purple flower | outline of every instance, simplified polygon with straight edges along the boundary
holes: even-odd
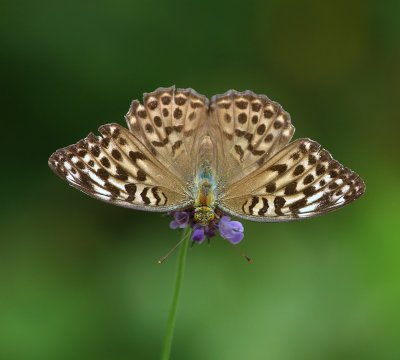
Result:
[[[217,232],[217,230],[216,226],[206,226],[204,229],[205,234],[207,238],[211,238],[215,236]]]
[[[205,239],[206,237],[204,227],[198,224],[196,224],[193,228],[193,232],[191,237],[192,241],[199,242],[197,243],[202,243]]]
[[[171,229],[184,228],[185,228],[188,226],[189,222],[189,213],[185,211],[178,211],[173,214],[174,218],[174,219],[169,225]]]
[[[221,236],[229,241],[233,244],[237,244],[242,240],[244,236],[243,232],[244,230],[243,226],[240,222],[236,221],[231,221],[230,217],[226,216],[222,216],[219,221],[219,231]]]
[[[171,229],[185,228],[189,226],[193,228],[191,238],[193,242],[202,243],[206,238],[208,239],[216,236],[218,232],[224,238],[233,244],[238,244],[244,237],[243,231],[244,231],[243,225],[237,221],[232,221],[230,217],[218,212],[214,220],[210,221],[207,226],[203,226],[195,221],[193,209],[191,210],[172,212],[174,219],[170,224]]]

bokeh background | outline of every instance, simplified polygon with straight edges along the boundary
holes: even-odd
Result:
[[[295,137],[310,137],[329,149],[337,159],[363,176],[368,190],[360,200],[337,212],[304,222],[271,224],[245,223],[246,236],[239,248],[255,259],[251,266],[222,238],[190,250],[173,347],[173,359],[272,359],[276,360],[329,359],[400,359],[400,284],[399,177],[400,9],[398,1],[211,1],[24,1],[2,2],[0,20],[2,112],[2,143],[0,229],[0,360],[88,359],[155,359],[159,357],[174,281],[176,254],[160,267],[156,260],[175,244],[178,234],[168,229],[168,217],[114,207],[85,196],[54,176],[47,166],[47,157],[55,150],[75,142],[107,122],[123,123],[130,101],[160,86],[191,87],[208,96],[233,88],[265,93],[288,109],[297,129]]]

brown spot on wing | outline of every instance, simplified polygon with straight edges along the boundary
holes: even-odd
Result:
[[[295,171],[294,169],[293,175],[296,176],[302,174],[305,170],[304,166],[300,164],[301,165],[296,166]]]
[[[128,174],[125,169],[123,169],[120,165],[116,165],[116,174],[117,172],[116,178],[118,178],[120,180],[124,181],[128,180]]]
[[[296,152],[294,153],[289,157],[294,160],[298,160],[300,156],[299,152]]]
[[[274,115],[272,111],[268,109],[267,108],[264,112],[264,117],[269,119],[270,118]]]
[[[247,119],[247,115],[244,113],[240,113],[238,117],[239,124],[240,123],[242,124],[246,123]]]
[[[107,180],[108,179],[110,175],[107,170],[103,169],[105,168],[100,168],[96,171],[96,175],[103,180]]]
[[[144,110],[141,110],[137,112],[137,115],[141,118],[146,118],[147,114],[148,113]]]
[[[140,194],[141,197],[143,202],[147,205],[150,204],[150,200],[147,196],[148,189],[146,186]]]
[[[261,135],[264,134],[264,133],[266,129],[266,128],[265,124],[260,124],[257,128],[257,134]]]
[[[154,120],[154,122],[157,127],[161,127],[162,125],[162,121],[160,117],[159,116],[155,116],[153,120]]]
[[[153,133],[154,131],[153,126],[152,128],[151,124],[147,123],[145,126],[145,129],[147,133]]]
[[[125,185],[125,189],[129,196],[128,197],[126,200],[129,201],[133,201],[135,200],[135,196],[137,188],[137,186],[133,183],[129,183]]]
[[[203,107],[203,103],[195,101],[191,101],[190,105],[192,109],[193,108],[194,109]],[[230,104],[229,105],[230,107]]]
[[[277,164],[272,166],[268,169],[272,171],[277,171],[279,175],[286,171],[287,169],[287,165],[285,164]]]
[[[336,189],[339,185],[335,182],[332,183],[327,187],[332,190]]]
[[[111,164],[108,158],[104,157],[103,156],[100,160],[100,162],[104,167],[108,168],[112,165]]]
[[[314,181],[314,176],[312,174],[308,174],[310,175],[307,175],[304,179],[303,183],[306,185]]]
[[[158,104],[157,100],[151,100],[153,101],[149,101],[147,104],[147,105],[149,108],[149,109],[153,110],[157,108]]]
[[[255,102],[251,104],[251,107],[252,111],[257,112],[261,109],[261,104],[256,102]]]
[[[185,104],[187,100],[185,97],[175,97],[174,101],[176,105],[177,105],[181,106]]]
[[[274,183],[270,183],[266,185],[266,190],[268,193],[272,193],[276,191],[276,184]]]
[[[281,208],[285,205],[286,201],[283,197],[281,197],[277,196],[279,197],[275,197],[274,202],[275,209],[275,213],[278,215],[283,215]]]
[[[293,182],[286,186],[285,189],[285,195],[292,195],[296,193],[297,192],[296,187],[297,187],[297,183],[298,182],[294,181]]]
[[[156,204],[154,205],[159,205],[159,204],[161,200],[161,199],[158,194],[158,189],[157,187],[153,187],[151,190],[151,191],[153,195],[156,200]]]
[[[268,201],[267,199],[263,197],[262,199],[263,203],[263,207],[258,211],[258,215],[262,216],[266,215],[265,214],[268,210],[269,206]]]
[[[241,161],[244,155],[244,152],[241,146],[239,145],[235,145],[234,147],[235,151],[240,157]]]
[[[309,166],[310,165],[312,165],[316,163],[316,161],[317,161],[315,156],[311,154],[309,154],[308,159]]]
[[[110,139],[108,138],[105,138],[101,139],[101,146],[105,148],[108,148],[110,141]]]
[[[180,108],[176,108],[174,111],[173,115],[175,119],[179,119],[182,117],[182,113],[183,114],[181,109]]]
[[[265,142],[267,143],[272,141],[273,139],[273,134],[269,133],[271,134],[269,134],[265,137],[264,142]]]
[[[161,102],[165,105],[169,105],[171,101],[171,97],[169,96],[165,96],[161,97]]]
[[[130,151],[128,155],[135,164],[138,159],[141,160],[146,160],[147,158],[144,154],[138,151]]]
[[[260,199],[256,196],[253,196],[252,199],[252,201],[249,207],[249,213],[251,214],[255,213],[253,211],[254,208],[257,204],[259,200],[257,199]]]
[[[119,196],[120,192],[120,191],[117,187],[112,184],[108,182],[106,182],[104,186],[111,194],[114,198],[115,197]]]
[[[100,149],[98,145],[94,145],[90,150],[92,154],[96,157],[98,157],[100,154]]]
[[[142,182],[146,181],[147,177],[145,172],[143,170],[139,169],[137,172],[136,177],[138,181],[142,181]]]
[[[295,213],[298,212],[299,209],[303,207],[307,204],[307,200],[304,198],[297,201],[290,205],[289,204],[289,209],[293,212]]]
[[[310,185],[312,186],[309,186],[303,190],[304,195],[309,196],[313,195],[314,193],[315,195],[316,190],[314,186]]]
[[[241,101],[236,101],[235,103],[238,108],[241,109],[246,109],[248,105],[248,102],[247,101],[239,100]]]
[[[115,149],[113,149],[111,153],[112,156],[117,160],[121,160],[122,158],[122,156],[119,150]]]
[[[316,173],[318,176],[324,174],[326,171],[326,169],[324,165],[320,164],[318,164],[316,168]]]

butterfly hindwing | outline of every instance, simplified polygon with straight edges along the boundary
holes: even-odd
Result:
[[[250,91],[240,92],[231,90],[222,95],[217,95],[212,98],[210,106],[211,114],[211,128],[213,133],[219,135],[222,140],[225,166],[224,173],[228,174],[224,179],[227,184],[232,183],[242,178],[259,167],[269,158],[289,142],[294,132],[294,128],[291,122],[289,114],[277,103],[272,101],[263,95],[257,95]]]
[[[169,88],[159,88],[153,92],[144,94],[143,106],[137,100],[133,101],[126,117],[127,124],[131,132],[141,139],[142,141],[155,157],[162,161],[165,166],[173,169],[174,173],[187,182],[192,174],[192,157],[195,156],[195,152],[199,134],[203,133],[203,129],[207,123],[208,99],[191,89],[177,89],[171,87]]]

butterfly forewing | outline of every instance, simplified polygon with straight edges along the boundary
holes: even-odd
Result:
[[[364,191],[365,187],[363,182],[357,174],[343,166],[332,158],[330,154],[317,143],[308,139],[300,139],[288,145],[270,159],[258,169],[227,189],[221,200],[220,206],[222,210],[234,215],[256,221],[286,221],[315,216],[334,210],[358,198]]]
[[[116,124],[102,126],[99,130],[103,136],[97,137],[92,134],[75,144],[55,152],[49,159],[49,165],[58,175],[66,180],[73,186],[93,197],[122,206],[153,211],[167,211],[186,206],[189,202],[189,196],[181,182],[173,173],[163,166],[141,142],[129,131]]]

